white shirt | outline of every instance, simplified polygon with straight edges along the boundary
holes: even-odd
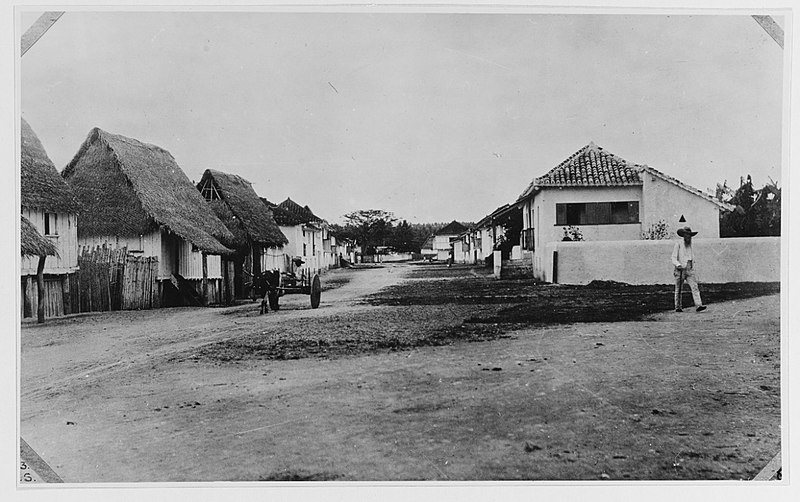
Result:
[[[682,239],[676,243],[672,253],[671,260],[674,266],[686,268],[688,261],[693,261],[693,252],[691,244],[687,245],[683,239]]]

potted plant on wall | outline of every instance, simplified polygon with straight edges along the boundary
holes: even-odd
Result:
[[[563,227],[563,234],[562,241],[584,241],[584,237],[579,227],[571,226]]]

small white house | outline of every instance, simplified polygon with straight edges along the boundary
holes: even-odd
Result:
[[[455,220],[433,234],[433,249],[436,253],[435,259],[442,261],[446,261],[452,257],[453,247],[452,242],[457,239],[463,232],[467,231],[468,228]]]
[[[532,260],[535,278],[543,279],[552,259],[544,250],[548,243],[564,240],[565,229],[577,229],[586,241],[641,240],[643,232],[662,220],[673,233],[680,226],[689,225],[707,238],[719,238],[719,218],[721,210],[729,210],[730,206],[701,191],[646,165],[633,164],[605,150],[592,142],[575,153],[542,176],[535,178],[513,205],[522,211],[523,227],[520,243],[526,256]]]

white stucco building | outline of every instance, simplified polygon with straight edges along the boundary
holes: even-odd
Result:
[[[546,271],[552,266],[552,258],[545,250],[548,243],[562,241],[566,227],[578,227],[585,241],[641,240],[643,233],[663,219],[672,234],[680,227],[689,225],[704,238],[719,238],[719,210],[731,208],[711,196],[649,166],[633,164],[605,150],[592,142],[575,153],[542,176],[535,178],[514,204],[522,211],[523,227],[520,241],[525,257],[531,259],[535,277],[544,280]]]
[[[433,250],[436,251],[436,260],[445,261],[451,258],[453,253],[453,247],[452,242],[456,240],[463,232],[467,231],[467,227],[454,220],[443,228],[434,233],[433,246]]]

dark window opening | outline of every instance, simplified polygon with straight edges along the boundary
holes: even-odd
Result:
[[[639,203],[634,201],[618,202],[578,203],[564,203],[556,204],[556,225],[589,225],[618,224],[639,223]]]
[[[522,249],[527,250],[534,250],[535,246],[534,233],[534,228],[525,229],[522,233]]]
[[[57,214],[53,213],[44,213],[44,234],[49,236],[53,236],[58,235],[57,220]]]

